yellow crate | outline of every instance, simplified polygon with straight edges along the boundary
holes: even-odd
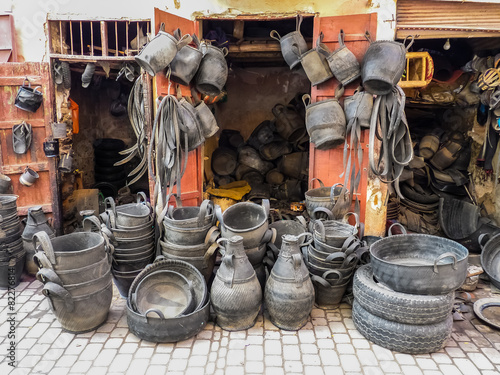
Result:
[[[428,52],[406,52],[406,67],[403,76],[399,82],[399,86],[403,88],[421,88],[427,86],[433,78],[434,66],[432,58]]]

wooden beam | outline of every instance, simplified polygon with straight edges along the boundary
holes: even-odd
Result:
[[[107,57],[108,55],[108,41],[107,24],[105,21],[101,21],[100,24],[101,38],[102,48],[103,54],[102,52],[103,57]]]
[[[38,172],[50,171],[49,170],[49,162],[39,162],[35,163],[31,162],[28,162],[28,163],[20,165],[5,165],[0,167],[0,169],[1,173],[9,175],[12,174],[18,174],[23,173],[27,165],[28,166]]]
[[[103,56],[89,56],[71,55],[51,54],[49,58],[54,58],[58,59],[62,61],[75,62],[85,62],[114,61],[118,62],[129,61],[135,61],[134,56],[104,56],[104,50],[103,52]]]

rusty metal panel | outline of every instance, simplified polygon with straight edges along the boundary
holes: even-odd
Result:
[[[46,158],[43,151],[43,140],[51,134],[50,124],[52,119],[52,99],[53,95],[51,83],[49,63],[0,63],[0,171],[12,178],[13,192],[19,196],[18,205],[18,213],[25,216],[28,208],[35,205],[41,205],[46,213],[51,213],[53,217],[54,228],[59,228],[61,222],[60,205],[56,173],[56,158]],[[27,76],[32,86],[41,86],[44,100],[40,108],[34,114],[14,107],[15,95]],[[12,133],[12,127],[23,120],[32,125],[33,136],[31,146],[26,154],[18,155],[13,152]],[[27,187],[19,183],[19,177],[27,166],[38,172],[40,177],[33,186]]]
[[[492,3],[441,1],[431,1],[399,0],[397,4],[396,27],[396,38],[403,38],[408,35],[417,34],[422,38],[475,37],[500,37],[500,3]]]

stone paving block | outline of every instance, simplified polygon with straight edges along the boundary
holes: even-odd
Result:
[[[39,361],[36,365],[32,370],[33,373],[39,373],[44,374],[49,373],[54,366],[56,362],[54,361],[49,361],[44,359],[44,360]]]
[[[78,360],[93,360],[98,356],[101,351],[103,347],[103,344],[88,344],[80,355]]]
[[[480,353],[467,353],[467,355],[477,368],[481,370],[493,370],[494,368],[493,364],[492,364],[484,354]]]
[[[265,375],[284,375],[285,373],[283,368],[279,367],[266,367],[265,371]]]
[[[184,375],[205,375],[205,372],[203,368],[201,367],[188,367],[184,373]]]
[[[205,371],[206,375],[210,375],[214,374],[215,370],[215,363],[213,362],[209,362],[205,367]]]
[[[384,375],[384,373],[381,368],[372,366],[366,366],[362,367],[364,374],[369,375]]]
[[[379,366],[378,360],[372,350],[357,350],[357,356],[362,366]]]
[[[66,349],[72,342],[75,338],[75,335],[67,332],[60,332],[60,333],[55,340],[51,343],[51,347],[54,348]]]
[[[339,354],[355,354],[355,349],[353,345],[351,344],[337,344],[336,349]]]
[[[416,360],[419,367],[422,369],[436,370],[438,369],[435,361],[431,359],[423,358],[417,358]]]
[[[73,366],[76,361],[78,360],[78,356],[76,355],[68,355],[65,353],[56,363],[55,367],[64,367],[69,369],[69,368]]]
[[[386,373],[401,373],[401,371],[400,367],[396,361],[387,361],[384,360],[380,361],[380,366],[382,370]]]
[[[242,366],[228,366],[226,369],[226,374],[237,375],[244,375],[244,367]]]
[[[186,359],[173,359],[172,357],[168,363],[168,373],[176,371],[183,371],[187,368],[188,360]]]
[[[473,342],[469,341],[459,341],[458,344],[461,349],[465,352],[478,352],[479,350],[478,348]]]
[[[44,359],[47,360],[57,361],[63,355],[64,351],[63,349],[62,349],[55,348],[47,350],[44,354]]]
[[[129,365],[133,358],[132,354],[117,354],[109,367],[109,371],[112,372],[119,372],[123,373],[127,370]]]
[[[110,313],[108,316],[107,322],[101,326],[95,331],[98,333],[111,333],[115,328],[115,324],[109,323],[110,321],[111,320],[109,315],[112,313],[110,311]]]
[[[342,316],[339,311],[334,311],[336,312],[327,312],[326,317],[327,317],[327,321],[334,322],[341,322],[342,320]]]
[[[357,339],[353,339],[352,342],[353,346],[357,349],[368,349],[371,347],[369,341],[363,338],[359,338]]]
[[[262,374],[264,371],[264,362],[262,361],[246,361],[245,366],[245,372],[248,373],[253,373]]]
[[[452,360],[451,359],[447,354],[448,353],[432,353],[431,356],[433,360],[437,363],[446,364],[452,364]]]
[[[307,375],[323,375],[326,373],[322,370],[324,369],[320,366],[311,366],[305,365],[304,368],[304,374]]]
[[[282,345],[280,341],[278,340],[265,340],[264,342],[264,346],[265,354],[268,355],[281,355],[282,351]]]
[[[473,362],[468,359],[464,358],[455,358],[454,361],[456,365],[464,374],[471,375],[479,375],[480,371],[476,368]]]
[[[292,360],[290,361],[296,360],[300,360],[301,357],[301,353],[300,349],[298,345],[283,345],[283,356],[284,360]]]
[[[213,331],[209,330],[203,330],[197,334],[195,343],[200,340],[211,340],[213,335]]]
[[[146,348],[140,347],[134,354],[134,358],[151,358],[152,355],[154,351],[154,348]]]
[[[111,336],[107,333],[103,332],[97,332],[91,337],[90,342],[95,343],[103,343],[107,341],[107,339]]]
[[[445,347],[445,351],[447,352],[450,357],[455,358],[465,358],[466,356],[464,352],[460,348],[456,347]]]
[[[320,366],[321,364],[321,360],[319,355],[309,354],[303,354],[302,357],[302,362],[304,365],[305,366],[311,365],[312,366]]]
[[[172,351],[171,356],[174,359],[185,359],[189,357],[191,352],[191,349],[189,348],[177,347]]]
[[[245,351],[242,349],[230,349],[232,350],[228,350],[227,356],[226,361],[227,359],[227,365],[230,366],[243,366],[245,362]]]
[[[353,339],[365,339],[365,337],[356,329],[350,329],[349,328],[348,333],[352,340]]]
[[[260,361],[264,360],[264,351],[262,346],[254,345],[250,345],[245,348],[246,353],[246,358],[250,360]]]
[[[394,357],[391,351],[376,344],[373,344],[372,347],[373,350],[375,355],[378,359],[379,360],[394,360]]]
[[[336,366],[340,365],[340,360],[338,355],[336,351],[335,350],[327,349],[321,349],[319,353],[320,358],[323,365],[328,366]]]
[[[123,339],[119,338],[109,338],[104,345],[104,348],[109,349],[116,349],[120,347],[123,343]]]
[[[300,346],[300,350],[302,354],[318,354],[318,349],[317,345],[313,344],[301,344]]]
[[[134,353],[138,350],[139,344],[137,343],[128,343],[126,342],[122,344],[119,350],[120,355],[121,354]]]
[[[264,358],[265,366],[268,367],[274,367],[274,368],[283,366],[283,357],[280,355],[266,355]]]
[[[218,352],[218,357],[221,358],[226,357],[227,355],[227,348],[221,348]]]
[[[303,366],[302,362],[298,361],[286,361],[285,360],[284,365],[285,372],[296,373],[303,373]]]
[[[347,334],[339,333],[335,333],[337,334],[333,334],[333,339],[336,344],[345,343],[350,343],[351,341],[350,336]]]
[[[329,327],[325,325],[323,326],[315,326],[314,329],[315,336],[317,340],[320,339],[325,339],[333,337]]]
[[[92,365],[92,361],[90,361],[84,360],[86,361],[79,360],[73,365],[70,371],[70,373],[87,373],[89,369],[90,369]]]
[[[253,335],[247,337],[246,341],[248,345],[263,345],[264,340],[263,336]]]
[[[130,364],[126,373],[126,375],[144,375],[146,371],[149,364],[149,360],[148,359],[144,359],[140,358],[142,359],[133,359]]]
[[[349,372],[360,371],[361,367],[357,357],[355,355],[343,354],[341,356],[340,354],[340,359],[341,365],[345,372]]]
[[[132,333],[129,333],[125,338],[125,342],[130,343],[137,343],[141,341],[141,340]]]
[[[87,375],[107,375],[108,370],[107,367],[93,367],[88,371]]]
[[[313,318],[312,317],[311,322],[313,326],[313,327],[322,326],[327,326],[328,324],[328,322],[326,318]]]
[[[228,348],[231,349],[245,349],[247,342],[245,339],[230,339],[229,341]]]
[[[354,324],[352,319],[350,318],[351,317],[347,318],[345,316],[343,320],[344,324],[348,330],[355,330],[356,328]]]
[[[192,355],[208,355],[210,348],[211,344],[210,340],[197,340],[193,343],[192,350]]]
[[[297,336],[291,335],[284,335],[282,338],[282,343],[285,345],[297,345],[299,341]]]
[[[49,328],[50,324],[48,323],[40,323],[40,322],[34,326],[30,329],[28,331],[26,335],[25,334],[26,338],[37,338],[37,339]]]
[[[311,343],[315,343],[316,339],[315,334],[314,336],[314,331],[310,329],[302,329],[298,331],[298,335],[300,343],[304,344]]]
[[[112,362],[115,357],[118,353],[118,349],[103,349],[95,359],[93,365],[94,366],[107,366],[111,365]]]
[[[338,321],[334,321],[336,322],[331,322],[329,323],[329,327],[331,331],[334,335],[337,334],[342,333],[346,333],[347,331],[346,327],[345,326],[342,322]]]
[[[411,365],[403,365],[402,367],[401,365],[401,370],[404,375],[423,375],[423,373],[421,369],[419,367]]]
[[[261,324],[258,326],[257,324],[253,327],[247,330],[248,335],[263,335],[264,333],[264,329]]]
[[[279,331],[268,331],[264,333],[264,339],[277,340],[279,340],[281,337],[281,335]]]
[[[440,371],[434,370],[424,370],[423,373],[423,375],[442,375],[444,374]]]
[[[498,365],[500,364],[500,353],[497,349],[491,348],[481,348],[481,350],[493,364]]]
[[[202,367],[206,365],[208,361],[208,355],[191,355],[188,360],[188,368],[191,367]]]

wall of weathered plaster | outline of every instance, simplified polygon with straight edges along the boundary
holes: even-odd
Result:
[[[394,22],[384,22],[395,17],[396,0],[318,0],[313,2],[309,1],[285,0],[280,1],[260,0],[208,0],[201,2],[197,0],[143,0],[136,2],[117,0],[88,0],[84,1],[64,0],[0,0],[0,13],[8,12],[14,15],[20,61],[47,61],[46,48],[45,22],[48,14],[55,15],[79,15],[83,19],[97,17],[147,19],[153,17],[153,11],[155,7],[186,18],[193,19],[197,16],[213,16],[230,17],[242,14],[266,14],[273,13],[292,14],[298,12],[318,13],[323,16],[345,15],[377,12],[379,17],[378,28],[378,39],[392,39],[394,35]]]

